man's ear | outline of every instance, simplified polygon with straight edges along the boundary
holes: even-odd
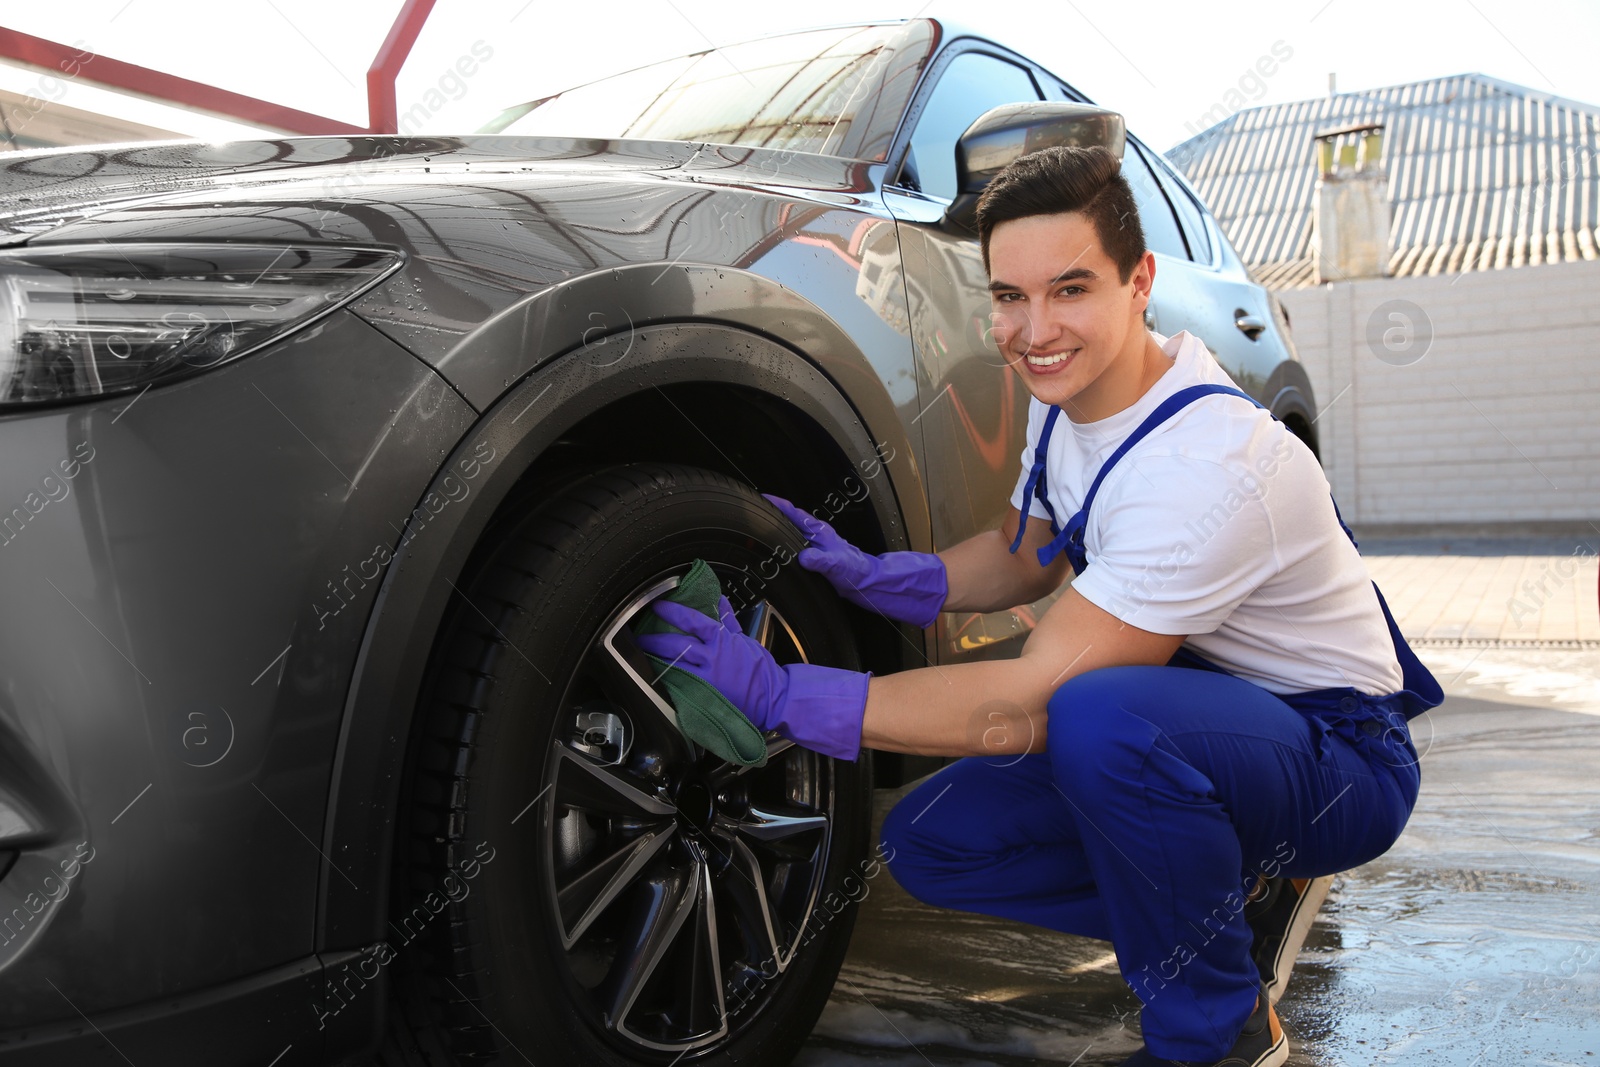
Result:
[[[1130,276],[1130,282],[1134,290],[1134,296],[1137,308],[1142,312],[1152,296],[1156,266],[1153,252],[1147,250],[1136,264]],[[1144,303],[1137,303],[1142,296]]]

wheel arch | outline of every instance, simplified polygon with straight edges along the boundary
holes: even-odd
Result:
[[[424,498],[439,508],[418,506],[385,571],[352,673],[335,759],[324,833],[316,943],[319,953],[371,944],[385,939],[395,821],[408,740],[426,669],[452,590],[497,519],[531,505],[572,473],[628,459],[663,459],[709,466],[828,515],[840,533],[875,551],[909,547],[903,501],[926,514],[925,497],[910,448],[875,442],[842,391],[810,361],[772,339],[727,324],[683,321],[636,326],[602,344],[597,334],[526,375],[487,409],[442,462]],[[859,634],[867,668],[884,671],[908,666],[908,632],[862,613]]]
[[[1297,360],[1287,359],[1280,362],[1269,378],[1263,393],[1268,400],[1267,407],[1275,415],[1299,438],[1307,445],[1320,463],[1320,453],[1315,427],[1317,413],[1313,390],[1309,378],[1302,365]]]
[[[435,363],[435,367],[476,409],[486,412],[501,401],[526,375],[578,350],[588,350],[596,367],[618,357],[609,346],[632,337],[642,327],[674,322],[727,325],[774,342],[815,366],[847,398],[872,436],[912,455],[906,425],[887,384],[895,375],[912,373],[913,356],[903,323],[897,327],[889,321],[906,315],[903,297],[861,316],[863,297],[856,292],[859,271],[806,275],[807,293],[746,267],[691,262],[618,264],[573,277],[527,297],[483,322]],[[920,545],[932,538],[925,504],[910,508],[906,518],[913,542]],[[871,220],[892,235],[892,221]],[[913,395],[903,403],[915,408],[918,402]],[[885,348],[886,337],[898,344]]]

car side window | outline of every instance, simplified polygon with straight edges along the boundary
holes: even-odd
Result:
[[[899,185],[949,201],[956,197],[955,146],[960,135],[983,113],[1001,104],[1040,100],[1040,95],[1027,69],[985,53],[968,52],[957,55],[946,67],[919,118],[900,174]]]
[[[1047,90],[1047,99],[1058,100],[1068,102],[1087,102],[1083,95],[1070,88],[1063,82],[1046,72],[1045,83]]]
[[[1126,139],[1121,169],[1134,195],[1147,248],[1152,251],[1182,259],[1188,259],[1188,251],[1171,209],[1147,162],[1133,138]]]
[[[1213,255],[1209,236],[1201,207],[1186,189],[1182,187],[1162,160],[1156,157],[1156,172],[1177,215],[1193,259],[1202,264],[1211,264]]]

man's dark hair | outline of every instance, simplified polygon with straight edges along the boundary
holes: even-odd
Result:
[[[1088,216],[1107,255],[1116,263],[1121,283],[1126,284],[1133,270],[1147,249],[1133,194],[1120,169],[1120,160],[1109,148],[1098,146],[1056,146],[1027,153],[1006,166],[986,187],[977,204],[976,212],[983,263],[988,274],[990,235],[998,223],[1039,215],[1076,211]],[[1124,151],[1134,151],[1131,144]]]

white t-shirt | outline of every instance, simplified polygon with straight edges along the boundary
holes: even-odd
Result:
[[[1366,565],[1339,524],[1325,475],[1309,448],[1266,411],[1241,397],[1213,393],[1188,403],[1128,451],[1106,475],[1091,506],[1083,536],[1088,565],[1070,584],[1085,598],[1131,625],[1156,633],[1189,635],[1183,645],[1275,694],[1349,685],[1366,694],[1386,694],[1402,688],[1402,672]],[[1192,384],[1233,382],[1199,339],[1183,330],[1170,338],[1153,335],[1174,363],[1133,405],[1101,420],[1076,424],[1063,409],[1053,428],[1046,461],[1046,491],[1062,527],[1077,510],[1104,461],[1165,398]],[[1030,400],[1026,448],[1011,505],[1024,508],[1024,488],[1049,406]],[[1050,520],[1041,501],[1029,499],[1030,523]]]

